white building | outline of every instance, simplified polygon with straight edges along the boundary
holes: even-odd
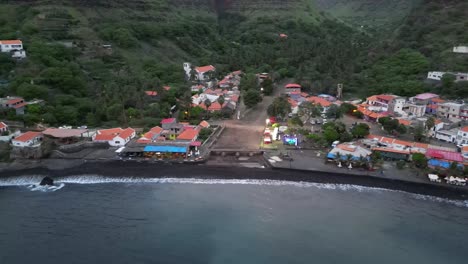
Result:
[[[458,130],[456,129],[453,129],[449,130],[440,130],[435,133],[435,138],[446,142],[454,143],[456,139],[458,132]]]
[[[462,111],[461,110],[464,106],[464,104],[452,102],[446,102],[438,105],[437,110],[437,116],[441,118],[446,118],[452,121],[458,121],[462,118],[461,117],[460,115]]]
[[[463,53],[468,54],[468,46],[456,46],[454,47],[453,48],[453,52],[456,53]]]
[[[113,129],[108,129],[98,130],[94,136],[93,137],[93,141],[96,142],[106,142],[111,146],[120,146],[118,147],[124,146],[133,138],[135,137],[135,130],[131,128],[121,129],[123,128],[111,128]]]
[[[198,81],[206,81],[210,80],[210,74],[216,71],[216,69],[213,65],[209,65],[200,67],[195,67],[192,69],[192,65],[190,63],[186,62],[183,65],[185,73],[186,73],[187,79],[190,79],[192,75],[192,71],[193,69],[195,72],[195,80]]]
[[[455,82],[464,81],[468,81],[468,73],[464,73],[458,72],[459,73],[451,72],[447,72],[431,71],[433,72],[428,72],[427,79],[439,81],[441,81],[443,76],[446,74],[450,74],[455,76]]]
[[[465,126],[459,130],[457,134],[456,141],[457,144],[460,145],[468,144],[468,126]]]
[[[11,53],[12,57],[14,58],[21,59],[26,57],[26,53],[23,49],[23,45],[21,40],[0,40],[0,52],[5,53]]]
[[[25,133],[24,133],[13,139],[12,140],[12,145],[15,147],[29,147],[37,145],[39,145],[42,141],[43,136],[41,132],[37,132],[29,131]]]
[[[404,111],[404,107],[406,102],[406,98],[402,97],[396,97],[389,103],[388,108],[389,111],[395,114],[398,114],[402,116],[406,116],[408,114]]]

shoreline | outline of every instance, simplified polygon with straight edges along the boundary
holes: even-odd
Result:
[[[210,165],[151,163],[132,161],[103,161],[99,162],[88,162],[59,169],[51,169],[44,166],[37,166],[21,169],[4,169],[0,171],[0,178],[9,178],[33,175],[48,176],[55,178],[84,175],[95,175],[103,177],[156,178],[178,178],[244,180],[269,180],[331,184],[347,184],[375,188],[379,188],[457,200],[468,200],[468,188],[463,188],[447,185],[438,185],[430,183],[421,183],[397,179],[381,178],[373,176],[340,173],[325,171],[317,171],[282,168],[249,168],[234,166],[220,166]]]

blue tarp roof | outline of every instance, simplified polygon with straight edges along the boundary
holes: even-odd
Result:
[[[434,159],[430,159],[428,162],[429,165],[431,166],[438,167],[442,167],[447,169],[450,168],[451,162],[440,160]],[[458,164],[457,168],[463,169],[463,164]]]
[[[174,146],[147,146],[144,148],[144,152],[161,152],[180,153],[185,153],[187,152],[187,148],[186,147]]]

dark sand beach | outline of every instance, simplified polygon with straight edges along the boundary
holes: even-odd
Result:
[[[420,183],[395,179],[382,178],[373,176],[359,175],[351,175],[343,173],[320,171],[306,171],[286,169],[273,169],[267,168],[263,169],[238,167],[234,166],[212,166],[202,165],[153,163],[130,161],[103,161],[101,162],[88,162],[73,166],[60,169],[52,169],[40,166],[36,166],[24,169],[4,169],[0,174],[2,178],[23,176],[30,175],[37,175],[50,176],[54,178],[82,175],[96,175],[106,177],[132,177],[139,178],[143,177],[152,178],[186,178],[209,179],[237,179],[268,180],[306,182],[338,184],[346,184],[388,189],[459,200],[468,200],[468,188],[434,184],[430,183]]]

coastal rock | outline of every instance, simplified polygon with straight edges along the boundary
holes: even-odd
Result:
[[[41,180],[40,184],[41,186],[48,185],[53,185],[54,183],[53,179],[49,177],[45,177]]]

